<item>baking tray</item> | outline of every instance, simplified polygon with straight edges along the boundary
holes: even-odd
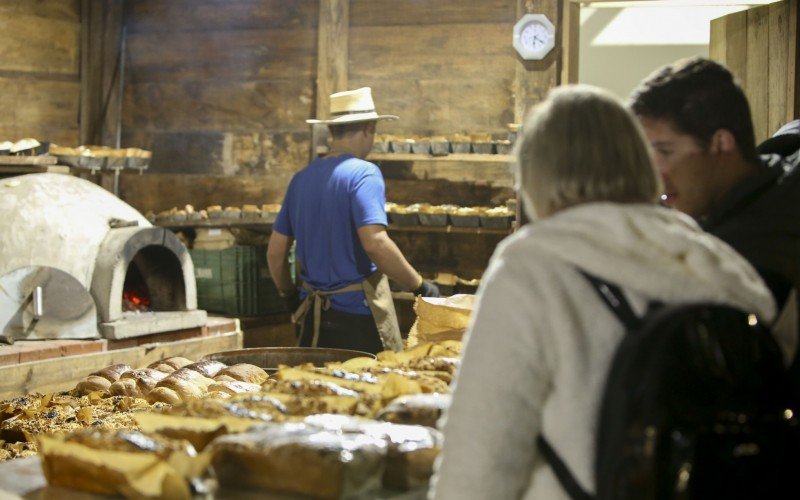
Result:
[[[450,219],[453,226],[460,227],[479,227],[480,223],[480,216],[476,215],[460,215],[450,214]]]
[[[206,355],[203,359],[218,361],[230,365],[241,363],[248,363],[262,368],[268,371],[276,371],[279,365],[294,366],[310,363],[317,367],[322,367],[329,362],[342,362],[357,357],[377,358],[371,353],[353,350],[326,348],[276,347],[268,347],[266,348],[248,348],[239,350],[225,351]]]
[[[444,213],[418,213],[420,224],[424,226],[446,226],[448,222],[448,214]]]
[[[403,214],[399,213],[391,213],[391,219],[392,223],[402,226],[414,226],[419,225],[419,220],[418,213],[407,213]]]
[[[481,216],[480,221],[482,226],[487,228],[502,229],[507,229],[511,227],[512,216]]]

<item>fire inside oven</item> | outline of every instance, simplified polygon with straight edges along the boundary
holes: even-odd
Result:
[[[180,311],[186,309],[185,287],[181,265],[175,254],[164,247],[152,245],[142,248],[131,261],[127,270],[123,288],[122,301],[122,312],[127,313],[139,313],[159,311]]]

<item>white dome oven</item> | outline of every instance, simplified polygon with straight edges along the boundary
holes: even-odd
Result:
[[[197,309],[196,288],[192,261],[185,247],[171,231],[151,225],[138,211],[93,183],[70,176],[58,174],[32,174],[0,180],[0,334],[10,339],[99,338],[118,339],[197,327],[206,324],[206,312]]]

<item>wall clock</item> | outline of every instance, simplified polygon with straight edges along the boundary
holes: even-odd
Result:
[[[555,36],[556,28],[544,14],[526,14],[518,21],[514,27],[513,34],[513,46],[524,60],[539,60],[544,58],[555,46]]]

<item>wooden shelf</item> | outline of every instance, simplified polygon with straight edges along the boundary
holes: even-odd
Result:
[[[366,159],[370,161],[380,162],[384,161],[391,162],[412,162],[417,161],[434,162],[465,162],[488,163],[508,163],[512,161],[512,155],[490,154],[459,154],[455,153],[442,156],[436,156],[428,154],[420,154],[385,153],[381,154],[370,154]]]
[[[408,232],[431,233],[469,234],[480,234],[507,235],[513,232],[513,228],[504,229],[500,229],[480,227],[459,227],[450,225],[444,226],[424,226],[420,225],[410,226],[404,226],[389,224],[388,231]]]
[[[0,164],[0,176],[16,175],[20,175],[34,173],[47,173],[70,174],[71,172],[70,167],[59,165],[10,165]]]
[[[193,228],[245,228],[271,233],[273,222],[262,222],[257,219],[220,219],[173,221],[157,221],[155,225],[172,229]],[[501,229],[478,227],[436,226],[424,226],[420,225],[410,226],[405,226],[390,224],[387,231],[429,233],[474,234],[508,235],[513,232],[513,228]]]
[[[273,221],[269,219],[249,218],[229,219],[231,218],[215,218],[213,219],[174,221],[156,221],[153,225],[172,229],[195,228],[242,228],[255,230],[263,232],[272,232]]]

